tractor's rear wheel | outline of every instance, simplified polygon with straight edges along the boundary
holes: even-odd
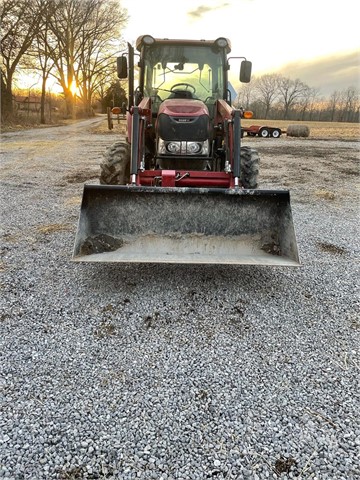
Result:
[[[241,147],[241,166],[240,179],[242,186],[246,189],[253,189],[257,188],[258,184],[259,163],[260,159],[257,151],[249,147]]]
[[[105,150],[103,161],[100,164],[100,183],[110,185],[124,185],[129,181],[130,173],[130,147],[128,143],[124,141],[116,142]]]

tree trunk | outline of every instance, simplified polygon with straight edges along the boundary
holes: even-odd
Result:
[[[42,82],[41,98],[40,113],[40,123],[42,124],[46,124],[45,114],[45,110],[46,90],[46,82],[47,78],[44,76],[43,75]]]
[[[13,114],[13,107],[12,84],[12,76],[9,75],[7,79],[7,84],[5,84],[2,74],[1,77],[1,116],[2,122],[12,118]]]
[[[64,90],[65,99],[66,109],[66,117],[74,119],[75,117],[75,106],[74,97],[72,93],[69,89],[65,89],[67,90]]]

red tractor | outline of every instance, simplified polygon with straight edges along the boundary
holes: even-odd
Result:
[[[135,42],[138,55],[129,43],[128,52],[117,60],[118,78],[128,78],[129,90],[129,104],[127,108],[127,138],[109,148],[101,165],[100,185],[85,185],[79,225],[75,244],[74,259],[80,261],[197,263],[242,263],[284,265],[299,265],[288,191],[267,191],[257,189],[259,164],[259,154],[254,150],[241,144],[241,117],[251,118],[250,113],[233,107],[228,81],[230,41],[222,37],[213,41],[156,39],[149,35],[143,35]],[[251,62],[242,58],[239,78],[241,82],[250,82]],[[135,89],[135,54],[139,56],[139,72],[138,85]]]

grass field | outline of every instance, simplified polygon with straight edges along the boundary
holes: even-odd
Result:
[[[310,138],[327,139],[360,140],[360,123],[330,122],[307,122],[284,120],[242,119],[242,126],[258,125],[275,126],[280,128],[285,132],[289,124],[300,124],[307,125],[310,130]],[[113,130],[108,129],[107,117],[104,114],[104,122],[91,129],[93,133],[126,134],[126,123],[123,119],[118,123],[115,117],[113,121]],[[52,125],[39,126],[41,125],[12,125],[10,126],[2,125],[2,133],[37,127],[45,128]],[[64,120],[60,123],[66,124],[73,123],[74,120]],[[75,120],[76,122],[82,120]]]
[[[242,126],[258,125],[275,126],[280,128],[285,132],[289,124],[300,124],[307,125],[310,130],[310,138],[327,139],[360,140],[360,124],[356,123],[334,122],[307,122],[283,120],[270,120],[252,119],[248,120],[242,119]],[[94,133],[100,133],[125,134],[126,128],[126,122],[122,120],[118,124],[115,119],[113,130],[108,130],[107,122],[104,118],[104,123],[94,128]]]
[[[352,139],[356,139],[360,140],[360,123],[330,122],[307,122],[284,120],[270,120],[253,119],[249,120],[242,120],[242,126],[258,125],[275,126],[280,128],[285,132],[289,124],[300,124],[307,125],[310,130],[310,138],[333,139],[344,139],[348,140]]]

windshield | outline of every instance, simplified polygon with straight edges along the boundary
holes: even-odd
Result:
[[[145,47],[144,76],[144,92],[145,96],[150,96],[155,100],[161,101],[167,98],[175,98],[173,96],[186,92],[182,98],[192,98],[199,99],[203,101],[214,101],[219,98],[223,98],[224,85],[223,72],[223,52],[207,46],[158,45]]]

